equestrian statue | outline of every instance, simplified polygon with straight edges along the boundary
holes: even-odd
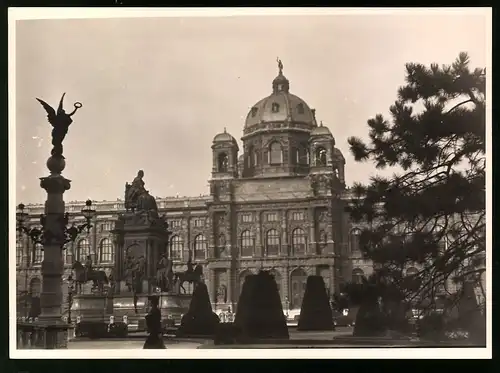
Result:
[[[179,293],[181,288],[185,294],[186,290],[183,285],[186,282],[193,284],[193,292],[197,285],[203,282],[203,266],[200,264],[194,265],[192,261],[192,256],[190,251],[189,256],[187,264],[187,270],[183,272],[178,272],[174,273],[174,282],[178,283],[179,289]]]
[[[101,270],[94,270],[92,267],[92,261],[90,255],[88,255],[84,266],[78,259],[73,263],[72,268],[75,274],[75,281],[77,293],[81,293],[82,284],[92,281],[93,283],[93,289],[97,289],[99,293],[103,293],[104,289],[104,285],[108,285],[108,278],[105,272]]]

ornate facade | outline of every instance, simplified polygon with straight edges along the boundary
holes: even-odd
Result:
[[[244,276],[263,268],[273,272],[285,306],[292,308],[300,308],[308,275],[322,275],[331,294],[343,282],[352,280],[371,272],[371,264],[362,258],[359,251],[358,230],[351,225],[344,208],[349,192],[345,185],[345,160],[329,129],[321,123],[317,124],[315,111],[303,100],[290,92],[290,83],[284,75],[280,64],[279,75],[272,81],[272,93],[252,106],[246,118],[240,150],[235,138],[225,130],[214,137],[212,147],[213,164],[209,196],[193,198],[165,198],[157,200],[160,214],[166,214],[172,232],[169,248],[175,271],[183,271],[190,251],[195,262],[204,264],[204,275],[213,303],[218,307],[236,306]],[[91,232],[84,234],[64,252],[68,275],[74,259],[84,260],[87,254],[93,255],[94,267],[110,273],[116,258],[114,237],[110,232],[119,214],[125,210],[123,201],[110,202],[94,202],[97,212]],[[39,247],[31,247],[26,240],[17,240],[18,289],[27,289],[34,297],[39,291],[41,278],[40,269],[43,253]],[[74,219],[79,219],[79,213],[84,203],[67,203],[67,209]],[[43,205],[32,205],[27,208],[34,222],[43,211]]]

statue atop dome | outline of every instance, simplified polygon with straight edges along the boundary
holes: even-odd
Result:
[[[280,60],[278,56],[277,58],[278,67],[279,71],[279,75],[282,75],[283,69],[283,65],[281,59]]]

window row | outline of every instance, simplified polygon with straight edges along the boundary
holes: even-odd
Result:
[[[83,263],[90,254],[93,262],[108,263],[112,263],[114,260],[114,246],[111,240],[107,238],[100,240],[98,254],[98,258],[96,258],[95,252],[91,252],[90,242],[86,239],[83,239],[77,242],[77,244],[73,246],[69,245],[64,249],[64,259],[66,264],[70,264],[77,260]],[[30,262],[33,264],[40,264],[43,260],[43,246],[40,244],[36,244],[34,248],[33,253],[30,257]],[[24,250],[24,246],[22,241],[18,239],[16,247],[16,264],[20,264],[22,260]]]
[[[300,103],[296,106],[296,110],[297,114],[303,114],[305,113],[305,109],[304,104]],[[271,104],[271,111],[274,113],[278,113],[280,110],[280,104],[275,102]],[[258,112],[258,108],[256,107],[252,107],[251,112],[251,117],[255,117],[256,116]]]
[[[281,248],[281,238],[279,232],[275,229],[271,229],[266,232],[264,247],[265,250],[264,255],[269,256],[279,256]],[[183,237],[176,235],[171,238],[170,247],[170,257],[174,260],[186,260],[191,249],[184,242]],[[292,232],[291,239],[291,255],[304,255],[307,251],[307,236],[303,229],[297,228]],[[239,239],[239,248],[241,257],[253,257],[255,250],[255,238],[251,231],[245,230],[241,235]],[[195,237],[193,244],[193,259],[205,259],[207,254],[208,244],[207,240],[203,234],[200,234]],[[226,250],[226,238],[223,234],[216,237],[216,257],[224,256],[229,254]],[[323,249],[327,246],[326,234],[322,231],[319,235],[319,239],[318,246]]]
[[[271,165],[280,165],[284,163],[283,154],[283,150],[281,144],[275,141],[269,145],[267,153],[267,163]],[[292,149],[292,160],[298,165],[309,165],[311,160],[309,149],[304,146],[296,149]],[[246,160],[247,166],[250,168],[257,166],[261,163],[261,152],[251,146],[247,151]],[[327,150],[323,147],[318,147],[314,150],[312,166],[327,166]],[[227,153],[223,152],[217,156],[217,172],[228,172],[229,168],[229,157]]]

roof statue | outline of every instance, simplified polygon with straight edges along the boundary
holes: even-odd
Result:
[[[282,61],[278,58],[280,57],[277,57],[278,68],[279,70],[279,74],[282,75],[283,67]]]
[[[47,113],[47,117],[49,122],[53,127],[52,134],[52,142],[53,148],[51,152],[52,156],[56,156],[64,158],[62,152],[63,154],[63,148],[62,143],[68,131],[68,127],[72,122],[71,116],[83,105],[79,102],[74,102],[74,109],[71,113],[67,114],[63,108],[63,100],[65,96],[64,92],[58,106],[57,112],[49,105],[44,101],[36,97],[37,100],[43,107]]]

